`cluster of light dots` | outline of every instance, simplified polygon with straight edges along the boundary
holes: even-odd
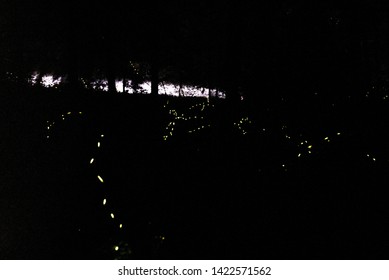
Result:
[[[204,111],[215,106],[209,102],[209,100],[198,103],[189,107],[186,113],[180,113],[176,110],[171,108],[168,100],[163,106],[172,119],[165,127],[165,132],[162,138],[165,141],[174,135],[175,128],[178,122],[183,122],[191,120],[204,120]],[[340,132],[336,132],[335,134],[321,137],[320,139],[315,141],[306,139],[300,134],[297,136],[292,136],[286,132],[288,126],[284,125],[281,128],[283,135],[288,142],[293,144],[296,148],[296,159],[306,158],[313,154],[316,148],[329,143],[343,134]],[[116,228],[120,230],[125,226],[121,223],[116,212],[109,209],[115,209],[110,204],[109,195],[104,195],[100,204],[107,210],[107,216],[113,220]],[[241,118],[232,125],[243,135],[248,133],[247,125],[251,125],[253,128],[252,121],[246,116]],[[186,130],[187,133],[192,133],[200,131],[211,126],[210,123]],[[64,121],[71,116],[78,115],[82,115],[82,112],[68,112],[61,115],[60,120]],[[105,187],[106,183],[101,172],[96,171],[96,181]],[[102,147],[102,143],[104,138],[104,134],[100,134],[95,144],[96,152]],[[56,121],[47,121],[47,138],[50,138],[49,133],[57,123]],[[287,162],[283,159],[280,163],[281,168],[285,171],[287,171]],[[89,162],[90,166],[96,166],[96,156],[92,156]],[[371,154],[366,154],[366,157],[373,162],[377,162],[377,158]],[[112,247],[114,251],[118,251],[121,249],[120,244]],[[165,241],[165,236],[159,235],[155,237],[161,241]],[[266,131],[266,128],[259,129],[255,128],[254,130],[262,133]],[[383,99],[389,98],[386,94]],[[369,93],[367,92],[367,98]]]
[[[96,168],[96,178],[98,183],[103,186],[107,193],[103,197],[101,202],[102,206],[106,209],[106,214],[114,223],[115,229],[121,230],[125,227],[124,223],[118,218],[119,216],[115,210],[115,206],[110,204],[109,195],[107,194],[108,190],[107,185],[103,177],[101,172]],[[128,243],[123,243],[115,245],[111,248],[116,252],[119,252],[119,250],[123,253],[131,254],[132,253]],[[96,154],[102,147],[102,143],[105,136],[103,133],[98,138],[96,142]],[[92,156],[89,162],[90,166],[96,166],[96,156]],[[166,239],[164,235],[159,235],[154,237],[162,243]]]
[[[299,134],[300,137],[293,137],[286,133],[287,127],[288,126],[284,125],[280,127],[284,134],[285,138],[291,143],[295,145],[297,153],[296,154],[296,158],[301,158],[306,157],[314,153],[314,147],[319,147],[326,144],[331,142],[331,140],[341,135],[341,133],[339,132],[332,136],[326,136],[322,137],[319,141],[314,142],[306,139],[303,139],[302,134]],[[173,117],[173,120],[169,122],[165,128],[165,133],[163,136],[164,141],[168,140],[168,138],[173,136],[173,133],[177,122],[181,120],[185,121],[193,119],[203,119],[203,116],[194,115],[190,116],[187,114],[182,114],[178,113],[176,109],[168,109],[168,113],[169,115]],[[251,119],[246,116],[241,118],[236,122],[233,123],[233,125],[242,135],[246,135],[248,132],[247,126],[252,126],[256,132],[256,130]],[[214,107],[214,105],[211,105],[207,102],[203,102],[190,106],[187,111],[195,111],[196,109],[200,112],[204,111],[208,107]],[[198,131],[200,131],[205,128],[210,127],[210,125],[202,125],[194,129],[187,130],[188,133],[192,133]],[[286,161],[282,161],[280,164],[283,170],[287,171]],[[266,128],[261,128],[258,132],[263,133],[267,131]],[[163,107],[168,108],[169,102],[168,100]]]
[[[103,178],[102,173],[96,167],[96,178],[99,184],[103,186],[107,193],[103,197],[101,203],[103,207],[107,210],[106,215],[112,219],[114,223],[116,229],[121,230],[124,228],[124,223],[117,217],[119,216],[114,209],[114,205],[110,205],[109,195],[107,194],[108,190],[105,180]],[[119,244],[112,247],[115,252],[117,252],[120,250],[129,254],[131,254],[131,250],[126,242],[122,244]],[[95,145],[96,149],[96,155],[98,150],[102,148],[102,143],[105,137],[104,133],[100,135],[97,140]],[[89,162],[90,166],[96,166],[96,156],[92,156]],[[165,235],[154,236],[161,242],[165,240]]]
[[[70,118],[76,116],[80,116],[84,114],[80,111],[81,112],[73,112],[69,111],[69,112],[63,114],[62,113],[60,118],[56,118],[59,120],[55,121],[54,120],[50,121],[47,121],[46,124],[47,125],[46,128],[47,132],[46,137],[48,139],[50,139],[50,135],[52,130],[54,129],[55,125],[62,121],[62,122],[65,121]]]
[[[307,158],[315,153],[316,148],[321,147],[329,143],[333,140],[337,138],[343,134],[340,132],[338,132],[336,133],[330,137],[331,136],[324,136],[319,139],[315,141],[304,138],[302,134],[300,134],[297,136],[293,137],[286,133],[284,136],[287,141],[292,144],[296,147],[296,158],[298,159]],[[285,163],[282,163],[281,166],[286,172],[287,170]],[[282,126],[281,130],[286,130],[287,126]]]
[[[95,175],[97,181],[103,188],[105,192],[102,199],[100,203],[101,203],[102,207],[106,210],[106,214],[113,222],[115,228],[121,231],[124,227],[123,221],[120,221],[119,215],[116,213],[114,205],[111,204],[109,198],[107,185],[102,175],[101,171],[96,164],[97,155],[98,151],[102,148],[105,135],[101,133],[97,138],[95,145],[96,149],[95,150],[96,155],[93,155],[89,161],[89,165],[92,167],[96,167],[94,170],[96,171]],[[120,244],[112,246],[112,248],[116,253],[120,250],[126,250],[126,253],[131,254],[130,247],[129,249],[127,243],[126,246],[122,246]]]
[[[97,159],[97,155],[99,151],[103,146],[104,134],[100,134],[97,139],[95,143],[95,154],[90,157],[89,164],[90,166],[95,168],[96,171],[95,176],[97,183],[104,187],[105,192],[100,203],[106,210],[106,214],[114,223],[114,227],[119,230],[121,230],[125,227],[123,222],[119,220],[119,216],[116,212],[113,204],[112,206],[109,199],[107,184],[102,174],[101,170],[98,169],[98,165],[96,163]],[[131,254],[131,250],[128,243],[120,242],[122,243],[112,246],[113,251],[122,253]],[[61,115],[60,120],[64,121],[71,116],[82,115],[82,112],[68,112]],[[47,130],[52,131],[57,121],[47,121]],[[163,235],[156,235],[155,238],[161,242],[165,241],[166,237]],[[49,138],[49,135],[46,136]]]
[[[201,102],[191,106],[187,109],[188,113],[178,113],[177,110],[169,108],[169,100],[162,106],[166,109],[168,113],[173,119],[166,125],[164,134],[162,137],[165,142],[168,138],[173,136],[173,132],[175,128],[177,122],[180,122],[194,120],[204,120],[204,116],[200,114],[204,114],[207,108],[214,108],[214,105],[209,102],[208,98],[207,101]],[[193,128],[185,130],[187,131],[185,132],[190,134],[202,131],[203,129],[210,128],[212,124],[202,124]]]
[[[83,78],[80,79],[82,83],[85,88],[88,88],[88,85],[85,79]]]
[[[15,74],[11,72],[6,72],[6,75],[7,79],[11,80],[16,79],[18,79],[18,76]]]
[[[135,74],[138,75],[140,74],[138,69],[135,64],[131,61],[129,62],[132,69]]]
[[[246,135],[247,133],[247,128],[244,127],[248,124],[252,124],[252,121],[248,119],[250,118],[248,117],[242,117],[238,122],[234,123],[233,122],[234,127],[235,127],[243,134],[241,135]]]
[[[324,136],[318,140],[315,141],[309,140],[303,137],[303,134],[298,134],[298,136],[291,136],[291,134],[286,132],[287,130],[287,126],[282,124],[281,129],[283,137],[291,144],[295,147],[296,151],[296,158],[299,159],[306,158],[314,153],[316,147],[322,147],[320,146],[330,143],[334,139],[343,134],[339,132],[331,136]],[[260,135],[269,131],[270,130],[264,127],[258,129],[253,123],[253,121],[246,116],[233,123],[233,127],[237,128],[241,135],[246,135],[249,130],[260,134]],[[282,160],[279,164],[284,171],[288,171],[287,167],[286,160]],[[375,161],[375,158],[372,159]]]
[[[118,216],[114,210],[113,212],[114,207],[110,207],[109,199],[106,193],[102,199],[101,204],[107,211],[107,216],[111,218],[114,222],[115,227],[120,230],[122,230],[124,226],[122,222],[118,218]],[[84,114],[81,112],[68,112],[61,115],[59,119],[64,121],[73,116],[79,116]],[[102,148],[103,139],[105,138],[104,134],[100,134],[95,144],[96,150],[95,150],[97,155],[98,150]],[[47,121],[47,128],[48,134],[45,136],[48,140],[50,137],[49,133],[52,131],[58,121]],[[98,183],[104,186],[107,185],[100,171],[96,169],[96,179]],[[96,163],[96,154],[90,158],[89,163],[91,167],[97,166]],[[117,245],[113,246],[114,251],[119,251],[120,247]],[[127,247],[127,252],[131,254],[131,252]],[[107,191],[107,188],[103,189]]]
[[[299,152],[297,156],[299,158],[305,155],[306,156],[307,156],[313,153],[314,149],[314,147],[322,145],[331,142],[331,140],[329,136],[326,136],[324,137],[314,145],[313,145],[312,141],[304,140],[297,144],[298,148],[299,148]],[[341,135],[340,131],[339,133],[338,131],[332,138],[336,137]],[[290,136],[288,139],[292,140]]]
[[[366,91],[365,97],[368,98],[372,97],[379,98],[383,100],[387,100],[389,97],[388,91],[388,87],[384,85],[382,86],[378,86],[380,87],[375,86],[371,86],[371,88],[370,89]]]

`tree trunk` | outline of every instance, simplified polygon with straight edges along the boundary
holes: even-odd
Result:
[[[240,73],[241,63],[241,38],[240,27],[239,27],[241,15],[237,5],[231,5],[231,19],[229,25],[229,36],[227,40],[227,52],[228,58],[227,63],[225,66],[227,70],[226,77],[226,98],[232,103],[236,103],[240,101],[239,89],[241,72]]]
[[[76,90],[80,86],[79,83],[79,44],[80,40],[79,39],[79,35],[78,31],[76,27],[78,22],[77,18],[72,16],[72,19],[69,26],[67,26],[66,36],[67,42],[66,48],[65,61],[67,77],[67,85],[70,90]]]
[[[151,95],[155,97],[158,96],[159,75],[160,59],[160,35],[161,31],[159,21],[160,23],[160,5],[158,1],[156,1],[156,5],[153,8],[150,14],[152,18],[153,23],[151,24],[150,37],[150,47],[151,69]]]
[[[117,93],[116,87],[115,76],[111,71],[107,74],[108,84],[108,91],[112,93]]]
[[[159,75],[159,73],[158,64],[155,58],[151,65],[151,95],[154,96],[158,96]]]

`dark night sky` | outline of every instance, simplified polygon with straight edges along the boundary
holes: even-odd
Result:
[[[48,72],[54,71],[66,74],[70,71],[76,71],[81,75],[88,75],[95,69],[112,72],[117,76],[123,75],[123,68],[130,59],[147,62],[158,59],[161,69],[173,69],[166,78],[176,80],[178,75],[187,82],[210,84],[232,92],[240,88],[248,95],[260,84],[269,92],[294,91],[303,81],[311,83],[308,90],[321,87],[324,91],[338,87],[346,88],[359,81],[360,76],[376,75],[387,61],[388,29],[387,11],[383,1],[367,1],[355,3],[316,3],[300,1],[277,1],[258,4],[254,1],[240,1],[229,3],[217,1],[177,1],[158,3],[143,1],[134,1],[127,3],[120,1],[93,2],[89,1],[42,1],[23,4],[9,1],[3,2],[0,30],[3,38],[0,49],[5,61],[4,68],[31,70],[38,68]],[[274,90],[274,86],[280,79],[284,80],[283,87]]]

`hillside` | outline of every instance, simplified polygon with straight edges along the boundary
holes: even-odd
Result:
[[[315,95],[274,104],[242,104],[233,112],[224,100],[139,96],[89,92],[70,93],[53,89],[23,87],[2,83],[0,89],[0,148],[1,179],[0,190],[0,259],[109,259],[113,258],[148,259],[237,259],[356,258],[371,259],[382,258],[388,248],[385,241],[388,210],[386,206],[389,162],[387,140],[388,102],[380,91],[372,91],[370,98],[355,95],[351,98],[326,99]]]

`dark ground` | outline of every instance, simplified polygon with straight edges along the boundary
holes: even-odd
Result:
[[[157,259],[388,259],[388,190],[387,103],[354,99],[350,102],[338,102],[335,109],[322,100],[306,100],[252,112],[254,124],[244,138],[237,130],[233,130],[225,104],[217,104],[214,113],[205,114],[207,122],[213,124],[212,128],[194,136],[183,133],[187,124],[177,127],[176,134],[167,141],[161,140],[165,127],[171,119],[162,108],[163,101],[155,101],[146,96],[135,97],[85,93],[81,95],[71,95],[50,90],[17,88],[2,84],[0,97],[0,259],[110,259],[114,258]],[[302,134],[308,139],[318,139],[341,130],[342,135],[328,145],[320,145],[310,158],[296,159],[297,148],[286,142],[279,126],[287,123],[290,136]],[[172,107],[182,109],[197,101],[171,100]],[[83,115],[68,115],[62,123],[60,114],[83,111]],[[113,206],[103,207],[102,201],[106,196]],[[47,120],[56,120],[56,125],[47,130]],[[123,229],[117,229],[116,218],[124,223]],[[373,162],[365,156],[369,153],[378,159]],[[280,166],[281,162],[287,162],[287,173]],[[108,216],[111,210],[116,212],[114,221]],[[103,185],[97,180],[97,174],[104,178]],[[259,133],[261,127],[266,127],[269,132]],[[93,156],[96,161],[93,166],[88,163]],[[99,138],[103,147],[96,149]]]

